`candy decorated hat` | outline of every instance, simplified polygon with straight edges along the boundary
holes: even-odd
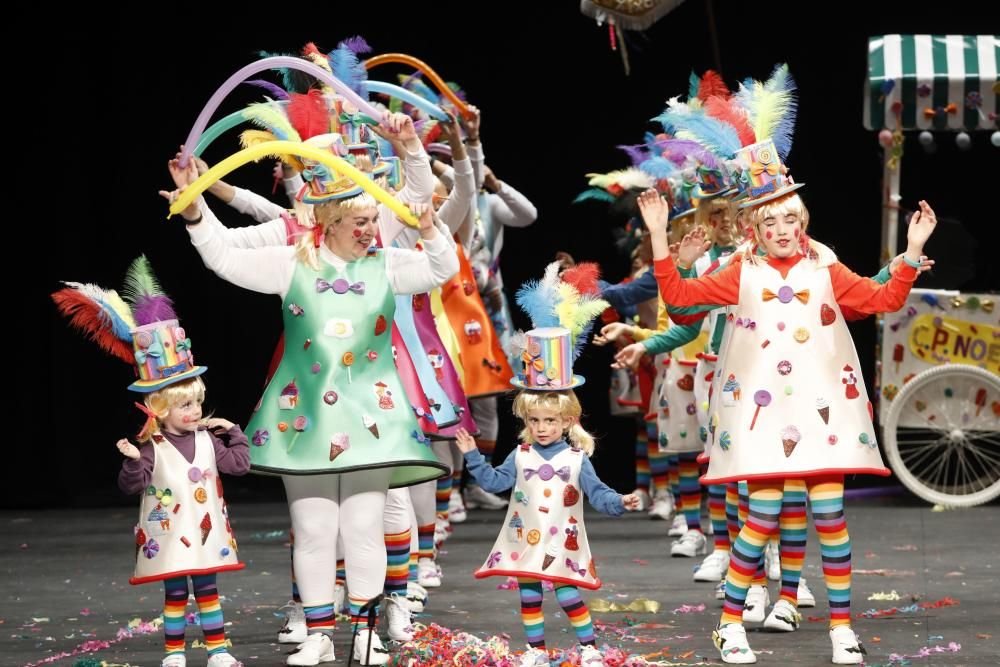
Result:
[[[560,278],[558,261],[547,265],[542,281],[528,281],[517,292],[516,299],[518,304],[531,320],[534,328],[527,332],[519,332],[512,337],[512,345],[520,354],[522,367],[516,370],[510,384],[522,389],[534,391],[554,391],[571,389],[585,384],[585,377],[573,373],[573,364],[583,350],[594,319],[611,304],[597,297],[597,282],[595,277],[591,280],[573,282]],[[579,264],[575,274],[580,275]]]
[[[122,297],[115,292],[92,284],[66,282],[67,287],[54,293],[52,297],[61,313],[70,319],[71,325],[81,331],[106,351],[133,366],[138,379],[127,388],[138,393],[149,393],[203,374],[208,367],[194,365],[191,341],[175,314],[172,301],[162,290],[145,256],[140,256],[131,265],[126,276]]]

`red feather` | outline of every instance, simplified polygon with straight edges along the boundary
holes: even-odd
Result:
[[[425,134],[422,140],[425,147],[432,143],[436,142],[440,136],[442,131],[440,123],[435,123]]]
[[[287,114],[290,122],[303,140],[319,135],[330,133],[330,119],[321,90],[313,89],[306,94],[291,94],[287,110]]]
[[[582,262],[564,272],[561,277],[562,280],[576,288],[581,294],[587,294],[596,295],[600,290],[598,283],[600,275],[600,268],[598,264],[593,262]]]
[[[718,96],[714,96],[707,99],[704,103],[704,107],[708,116],[730,124],[734,127],[743,146],[748,146],[756,142],[754,131],[750,126],[746,112],[732,99],[725,99]]]
[[[313,42],[309,42],[303,47],[302,52],[303,56],[308,56],[312,54],[318,54],[322,55],[318,48]]]
[[[135,364],[133,346],[114,335],[107,323],[107,317],[96,303],[76,289],[66,288],[52,294],[53,299],[60,313],[69,319],[71,325],[79,330],[104,350],[131,365]]]
[[[731,93],[720,75],[716,72],[712,70],[707,70],[700,80],[697,98],[704,102],[711,97],[718,96],[725,98],[729,98]]]

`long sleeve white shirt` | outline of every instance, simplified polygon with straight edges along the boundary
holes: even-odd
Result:
[[[282,244],[255,248],[242,248],[229,244],[220,232],[221,225],[206,206],[201,223],[187,228],[193,244],[207,267],[225,280],[243,288],[267,294],[277,294],[284,298],[291,284],[298,260],[295,255],[295,247]],[[447,238],[440,233],[433,239],[424,241],[424,252],[395,248],[385,248],[385,267],[390,286],[394,294],[412,294],[425,292],[449,280],[459,269],[457,257]],[[349,262],[335,254],[322,244],[319,249],[319,260],[340,270]]]

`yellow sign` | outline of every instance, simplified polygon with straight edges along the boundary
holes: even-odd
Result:
[[[909,329],[909,346],[911,353],[924,362],[936,365],[948,363],[964,364],[981,367],[995,373],[1000,373],[1000,328],[980,323],[973,323],[939,315],[925,314],[915,318]]]

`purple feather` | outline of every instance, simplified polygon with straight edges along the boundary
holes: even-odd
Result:
[[[633,166],[637,166],[648,159],[648,154],[644,149],[645,147],[641,145],[620,145],[616,147],[627,154]]]
[[[698,142],[691,140],[672,139],[657,143],[666,158],[679,166],[684,166],[692,158],[704,164],[710,168],[716,168],[717,164],[715,157]]]
[[[341,41],[337,46],[349,49],[357,55],[372,52],[372,49],[363,37],[359,36],[354,36]]]
[[[267,91],[273,99],[282,100],[289,100],[289,95],[285,90],[276,84],[260,79],[253,80],[248,80],[243,83],[262,88]]]
[[[172,300],[167,295],[159,295],[153,296],[141,295],[136,299],[132,309],[134,319],[137,325],[141,326],[155,322],[177,319]]]

